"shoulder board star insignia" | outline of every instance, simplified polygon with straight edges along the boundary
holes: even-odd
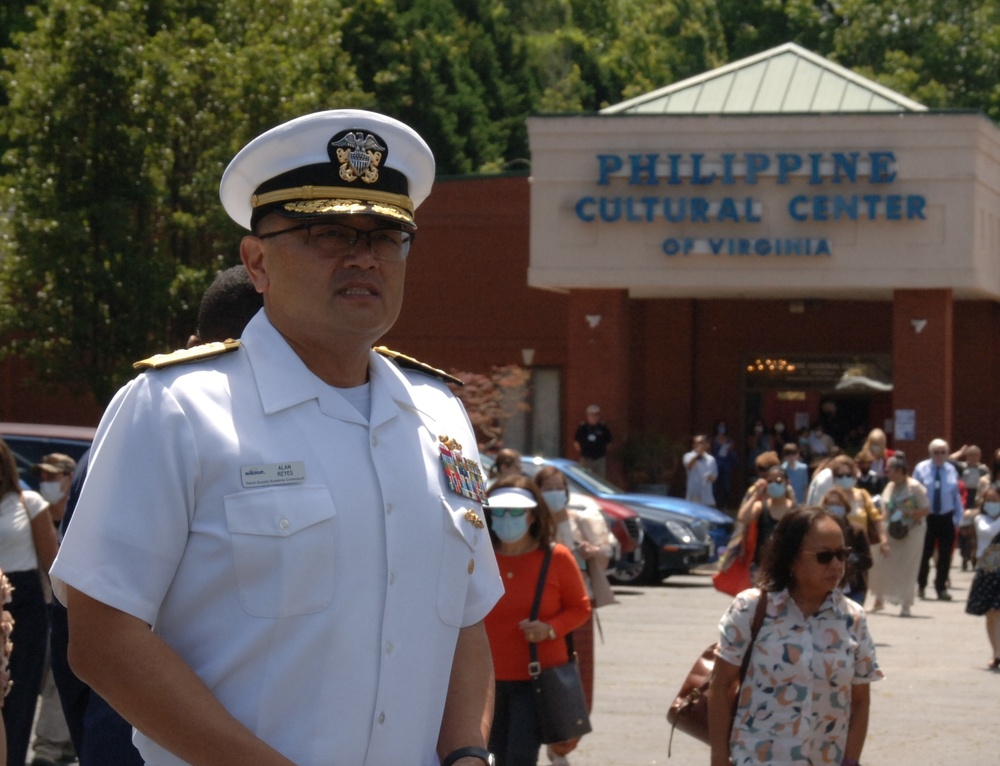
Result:
[[[229,339],[224,341],[208,343],[185,349],[181,349],[165,354],[157,354],[148,358],[133,363],[133,368],[138,370],[155,369],[161,369],[175,365],[185,363],[213,358],[239,349],[242,343],[238,340]]]
[[[464,386],[464,381],[441,370],[419,361],[413,358],[392,350],[384,346],[376,346],[373,350],[379,354],[395,362],[399,367],[417,371],[439,379],[445,382],[459,386]]]

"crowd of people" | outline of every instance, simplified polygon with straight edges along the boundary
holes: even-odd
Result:
[[[863,606],[871,593],[870,613],[898,604],[901,617],[910,617],[916,600],[930,598],[929,586],[940,601],[951,601],[950,575],[953,552],[960,553],[963,570],[976,569],[964,611],[985,618],[991,653],[988,668],[1000,671],[1000,460],[998,449],[992,469],[983,464],[981,448],[967,444],[952,452],[944,439],[933,439],[924,458],[912,463],[902,451],[889,449],[884,431],[873,429],[853,457],[824,440],[821,425],[801,441],[769,442],[767,428],[755,427],[748,444],[768,447],[752,454],[755,478],[738,505],[736,529],[713,582],[736,600],[721,621],[718,656],[710,692],[710,727],[713,765],[805,762],[857,766],[867,731],[870,683],[881,677]],[[764,610],[763,624],[750,626],[759,606]],[[823,653],[823,664],[810,658],[813,652]],[[817,667],[828,668],[826,677],[812,672]]]
[[[1000,505],[995,505],[1000,487],[1000,449],[995,453],[993,468],[983,464],[981,448],[967,444],[952,452],[944,439],[933,439],[927,447],[927,457],[912,463],[902,451],[889,449],[885,432],[874,428],[852,458],[833,445],[817,460],[811,439],[776,444],[771,440],[753,459],[755,479],[738,504],[736,532],[720,563],[719,589],[728,589],[733,582],[749,583],[759,570],[767,542],[782,519],[797,507],[822,507],[840,520],[850,553],[844,589],[847,596],[862,605],[871,593],[870,612],[883,610],[890,604],[899,606],[901,616],[910,617],[916,600],[934,597],[945,602],[953,599],[949,586],[953,554],[961,556],[961,569],[975,568],[975,577],[966,609],[970,614],[985,615],[992,654],[990,668],[999,668],[996,620],[1000,620],[999,575],[996,552]],[[702,486],[693,463],[688,475]],[[760,442],[756,427],[750,437],[752,445]],[[810,435],[820,437],[822,428],[820,424]],[[742,578],[734,574],[742,567],[747,571]]]

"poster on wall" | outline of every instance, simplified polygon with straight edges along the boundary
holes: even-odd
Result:
[[[915,410],[910,409],[906,410],[901,409],[895,411],[894,434],[894,438],[898,441],[912,441],[916,439],[915,428]]]

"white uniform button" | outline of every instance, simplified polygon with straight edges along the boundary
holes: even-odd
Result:
[[[381,712],[379,716],[378,720],[380,724],[383,724],[385,720],[385,716],[386,717],[384,712]]]
[[[371,445],[375,448],[378,444],[378,439],[374,434],[371,438]]]
[[[393,649],[394,648],[392,643],[391,642],[387,642],[385,646],[385,652],[387,655],[392,653]]]
[[[288,529],[290,525],[290,523],[288,519],[281,518],[279,522],[279,527],[283,530]]]

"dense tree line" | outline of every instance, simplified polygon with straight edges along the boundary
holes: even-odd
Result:
[[[193,327],[198,297],[218,267],[235,262],[239,233],[223,214],[217,200],[217,184],[227,161],[251,136],[294,115],[337,106],[375,108],[411,123],[430,141],[442,174],[498,172],[529,159],[524,116],[534,112],[588,112],[791,40],[935,108],[976,108],[1000,118],[999,0],[963,4],[944,0],[369,0],[43,0],[5,0],[0,6],[0,329],[5,351],[30,358],[43,381],[79,383],[103,400],[131,373],[129,361],[182,343]]]

